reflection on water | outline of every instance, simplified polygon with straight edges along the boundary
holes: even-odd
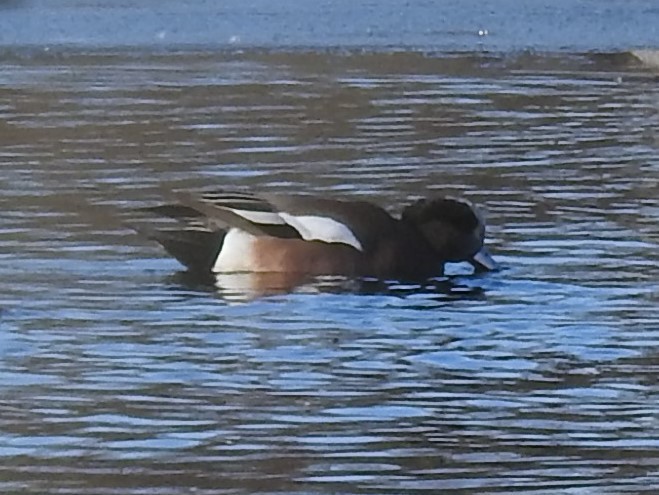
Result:
[[[313,277],[302,274],[293,274],[293,279],[286,274],[265,272],[249,273],[223,273],[207,276],[189,272],[178,272],[172,279],[183,285],[199,290],[205,290],[218,296],[227,302],[244,302],[277,295],[300,294],[345,294],[378,295],[405,298],[420,297],[429,301],[442,301],[463,298],[481,297],[484,293],[481,287],[457,283],[447,277],[430,279],[417,283],[412,283],[393,280],[383,280],[372,278],[350,278],[342,276],[319,276]]]
[[[49,52],[5,52],[0,79],[0,158],[2,162],[0,238],[0,490],[4,493],[291,493],[534,492],[654,493],[659,482],[658,291],[659,94],[656,73],[625,57],[453,55],[247,52],[241,53]],[[504,269],[480,276],[453,265],[450,277],[421,286],[330,278],[312,281],[295,290],[236,304],[236,295],[180,273],[178,264],[126,226],[133,208],[158,203],[164,188],[197,188],[211,183],[280,192],[299,191],[367,198],[395,212],[413,198],[435,192],[466,196],[487,209],[490,246]]]

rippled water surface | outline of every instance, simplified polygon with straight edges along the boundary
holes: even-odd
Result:
[[[657,73],[629,55],[507,55],[388,52],[57,50],[24,49],[3,52],[0,81],[0,492],[17,494],[346,493],[657,493],[659,482],[659,188],[659,81]],[[125,227],[132,208],[156,204],[165,188],[197,188],[208,184],[367,198],[394,212],[413,199],[432,192],[466,196],[487,210],[490,248],[503,267],[499,272],[475,276],[463,265],[450,266],[451,279],[420,287],[392,284],[372,290],[326,279],[287,292],[260,296],[231,285],[218,289],[191,280],[158,248]]]

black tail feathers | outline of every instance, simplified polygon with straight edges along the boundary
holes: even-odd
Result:
[[[215,231],[186,229],[174,230],[164,230],[148,229],[145,233],[145,229],[141,228],[141,232],[161,244],[166,251],[191,271],[201,274],[210,273],[221,249],[226,232],[221,230]]]

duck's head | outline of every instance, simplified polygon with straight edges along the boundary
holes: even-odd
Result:
[[[485,225],[483,217],[476,207],[466,200],[446,197],[429,199],[421,199],[404,209],[402,215],[402,220],[413,224],[423,235],[441,259],[445,261],[456,262],[466,261],[472,264],[477,271],[493,270],[498,266],[484,247]]]

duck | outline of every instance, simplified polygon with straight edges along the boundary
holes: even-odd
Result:
[[[141,227],[141,232],[158,243],[190,272],[217,275],[237,273],[248,273],[275,276],[326,276],[371,277],[379,279],[410,281],[442,276],[446,262],[469,262],[477,272],[496,270],[497,264],[484,245],[486,226],[481,211],[467,199],[441,196],[417,199],[403,208],[399,215],[393,215],[380,206],[364,200],[315,196],[300,194],[259,194],[238,190],[214,190],[200,192],[174,191],[167,195],[174,200],[142,209],[164,219],[175,220],[174,228]]]

